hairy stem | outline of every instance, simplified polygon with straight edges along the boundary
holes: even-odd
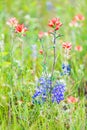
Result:
[[[54,31],[53,37],[54,35],[53,42],[54,46],[53,47],[53,51],[54,55],[53,62],[52,70],[51,79],[53,76],[55,67],[56,55],[56,47],[55,49],[56,45],[56,31]]]
[[[21,78],[22,82],[22,87],[23,85],[24,80],[23,73],[23,68],[24,58],[23,54],[24,48],[24,44],[22,39],[21,46],[21,59],[22,71],[22,80]]]

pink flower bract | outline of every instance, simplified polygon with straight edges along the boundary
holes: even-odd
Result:
[[[78,21],[82,21],[86,18],[82,15],[80,14],[77,15],[73,18]]]
[[[24,27],[24,24],[18,24],[15,29],[16,33],[22,33],[27,31],[27,29],[28,28]]]
[[[81,52],[83,48],[81,48],[83,47],[79,45],[75,47],[75,50]]]
[[[7,21],[7,25],[12,26],[10,27],[14,27],[17,26],[18,22],[18,20],[14,17],[12,18],[11,18]]]
[[[85,17],[83,15],[79,14],[75,16],[74,17],[70,23],[68,24],[71,26],[79,27],[77,26],[79,26],[79,22],[82,21],[86,20],[85,19]]]
[[[62,23],[61,23],[59,18],[53,18],[53,19],[49,21],[48,26],[49,26],[55,29],[56,31],[59,30],[62,25]]]
[[[74,96],[70,96],[67,98],[67,102],[70,103],[74,103],[78,102],[78,98],[72,97]]]
[[[63,48],[66,49],[71,50],[72,46],[73,45],[69,42],[64,42],[62,45]]]
[[[38,36],[40,40],[41,39],[42,39],[44,35],[44,32],[39,32]]]
[[[42,54],[43,54],[43,50],[40,50],[39,53]]]

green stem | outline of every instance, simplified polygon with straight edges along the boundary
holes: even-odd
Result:
[[[13,69],[13,49],[14,37],[13,30],[11,30],[11,42],[10,47],[11,45],[10,56],[10,60],[11,64],[10,73],[11,78],[10,81],[10,92],[12,95],[13,91],[13,72],[14,74]],[[8,113],[8,120],[9,118],[8,123],[11,123],[12,117],[11,118],[12,112],[11,113],[12,103],[11,97],[12,99],[12,97],[10,95],[9,100]]]
[[[53,34],[54,37],[53,42],[54,44],[53,49],[54,55],[53,62],[52,71],[51,78],[53,78],[54,71],[55,67],[56,59],[56,47],[55,49],[56,45],[56,31],[54,31],[54,36]]]
[[[43,68],[45,73],[46,78],[47,77],[47,73],[46,66],[46,59],[47,55],[44,48],[42,41],[40,40],[42,47],[44,60],[43,62],[44,66]]]
[[[23,85],[24,80],[23,75],[23,65],[24,59],[23,55],[24,47],[23,41],[22,40],[21,49],[21,53],[22,59],[21,60],[22,72],[22,87]]]

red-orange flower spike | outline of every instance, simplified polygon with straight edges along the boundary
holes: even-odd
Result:
[[[85,18],[83,15],[79,14],[77,15],[76,15],[74,19],[78,21],[83,21]]]
[[[78,24],[77,20],[73,19],[69,24],[71,27],[73,26],[77,27],[78,25]]]
[[[12,18],[11,18],[7,21],[7,25],[11,26],[9,27],[13,27],[17,26],[18,22],[18,20],[14,17]]]
[[[43,54],[43,50],[40,50],[39,53],[42,54]]]
[[[25,25],[23,24],[18,24],[16,27],[15,31],[18,33],[22,33],[27,31],[27,28],[23,26]]]
[[[72,97],[74,96],[70,96],[67,98],[67,102],[70,103],[74,103],[78,102],[78,98]]]
[[[40,40],[41,39],[42,39],[44,35],[44,32],[39,32],[38,36]]]
[[[75,50],[81,52],[83,48],[81,48],[83,47],[79,45],[75,47]]]
[[[66,49],[71,50],[72,46],[73,45],[69,42],[64,42],[62,45],[63,48]]]
[[[55,29],[55,30],[59,30],[59,29],[62,25],[62,23],[61,23],[59,18],[52,18],[54,19],[50,20],[48,26],[49,26]]]

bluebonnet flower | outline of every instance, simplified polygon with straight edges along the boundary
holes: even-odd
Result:
[[[35,100],[42,101],[42,102],[46,101],[46,98],[50,91],[52,86],[52,82],[50,78],[46,77],[48,78],[41,77],[38,81],[38,85],[36,91],[33,96],[32,99],[33,97],[33,102]]]
[[[53,9],[53,5],[51,1],[47,1],[46,4],[48,12],[49,11]]]
[[[71,71],[71,68],[69,64],[67,64],[63,63],[62,66],[63,73],[61,74],[65,75],[69,75]]]
[[[52,91],[52,102],[55,102],[60,103],[60,101],[64,100],[64,96],[65,88],[65,84],[56,82],[56,84]]]
[[[52,85],[52,81],[48,76],[47,78],[41,77],[38,81],[38,85],[36,90],[32,98],[33,98],[33,103],[38,102],[36,103],[41,103],[42,101],[42,103],[46,101],[47,97],[49,97],[50,94],[51,97],[52,102],[54,102],[60,103],[60,101],[64,99],[65,85],[63,82],[56,82],[56,83],[53,87]]]

